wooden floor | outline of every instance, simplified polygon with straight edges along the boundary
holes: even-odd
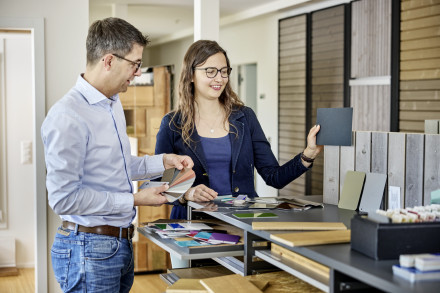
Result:
[[[35,291],[34,273],[34,269],[19,269],[19,275],[17,276],[0,277],[0,292],[3,293],[34,293]],[[167,286],[164,281],[160,278],[158,274],[147,274],[145,275],[135,275],[134,283],[131,292],[136,293],[144,292],[155,293],[161,293],[165,292]]]
[[[0,293],[14,293],[19,292],[28,293],[34,293],[35,291],[34,273],[34,269],[30,268],[31,269],[18,269],[19,273],[17,276],[10,276],[0,277]]]
[[[299,279],[283,271],[276,272],[245,277],[251,280],[261,280],[268,281],[270,285],[264,292],[269,293],[302,293],[306,292],[311,293],[322,293],[324,292]],[[18,292],[23,293],[35,293],[34,274],[34,269],[19,269],[19,275],[17,276],[0,277],[0,293],[14,293]],[[164,293],[167,287],[166,283],[162,280],[158,274],[144,274],[140,275],[135,275],[134,283],[130,292],[135,293],[147,292],[150,293]]]

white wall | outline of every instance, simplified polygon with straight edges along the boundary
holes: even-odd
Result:
[[[7,166],[6,170],[7,178],[7,225],[6,229],[0,231],[0,236],[15,238],[15,257],[15,263],[17,267],[34,267],[35,232],[33,228],[32,221],[35,217],[34,207],[35,199],[33,164],[21,164],[21,141],[33,142],[32,71],[27,69],[32,68],[32,51],[31,32],[27,33],[0,33],[0,39],[3,39],[5,52],[4,56],[5,74],[5,91],[6,119],[5,123],[6,133]],[[0,254],[6,253],[0,250]]]
[[[274,14],[271,14],[256,18],[240,23],[224,27],[220,31],[220,44],[227,52],[232,64],[257,63],[257,96],[265,95],[264,99],[257,98],[257,116],[262,127],[271,144],[272,151],[278,158],[278,17]],[[260,196],[276,196],[277,192],[274,188],[267,186],[259,176],[256,181],[256,190]]]
[[[278,19],[276,14],[270,14],[264,16],[221,28],[219,44],[227,51],[231,64],[257,63],[257,96],[264,94],[265,98],[257,100],[258,118],[266,135],[270,139],[272,149],[276,157],[278,156],[278,53]],[[185,52],[193,41],[191,37],[161,45],[155,46],[147,49],[144,58],[147,66],[166,64],[175,64],[175,102],[177,95],[177,87],[180,75],[181,66]],[[260,196],[274,196],[277,194],[275,189],[267,186],[261,178],[257,178],[256,190]]]
[[[62,0],[42,0],[38,1],[26,0],[0,0],[0,18],[44,18],[45,22],[45,49],[46,97],[45,101],[47,110],[68,91],[74,84],[79,73],[84,71],[86,60],[85,45],[85,41],[89,24],[89,4],[88,0],[78,0],[74,1]],[[48,208],[48,223],[47,227],[48,231],[48,256],[50,256],[50,248],[56,229],[59,224],[59,218]],[[49,265],[47,275],[49,279],[49,292],[59,292],[59,287],[54,279],[52,269],[48,260]],[[34,223],[24,215],[21,219],[29,224],[29,229],[32,229]],[[46,194],[37,196],[42,197],[46,200]],[[35,142],[40,144],[42,140]],[[38,235],[38,237],[44,237],[44,235]]]

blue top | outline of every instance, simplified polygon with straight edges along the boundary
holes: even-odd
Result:
[[[162,156],[149,156],[141,157],[131,156],[129,140],[126,131],[126,121],[118,95],[108,98],[79,76],[76,85],[60,100],[52,107],[42,125],[41,131],[44,147],[47,172],[46,182],[49,204],[56,214],[60,215],[62,219],[86,226],[109,225],[119,227],[128,227],[135,216],[132,180],[140,180],[147,177],[160,176],[164,170]]]
[[[207,164],[208,170],[208,175],[210,178],[210,188],[216,191],[220,195],[228,195],[232,194],[231,187],[231,143],[228,135],[218,138],[213,138],[201,137],[201,142],[202,146],[205,156]]]
[[[229,118],[230,130],[229,138],[231,143],[231,175],[230,173],[232,195],[236,196],[240,194],[245,194],[251,197],[258,196],[255,190],[254,183],[254,167],[267,185],[280,189],[301,175],[308,170],[302,163],[299,154],[291,160],[280,166],[274,155],[255,114],[251,108],[243,107],[233,110]],[[195,128],[191,136],[192,141],[189,146],[184,143],[180,131],[181,120],[179,112],[171,122],[174,113],[169,113],[163,119],[157,136],[156,145],[156,154],[165,153],[173,153],[190,156],[194,162],[194,169],[196,176],[193,186],[201,184],[211,187],[211,178],[208,174],[208,164],[201,143],[201,139]],[[186,208],[176,201],[171,214],[172,219],[181,219],[186,218]]]

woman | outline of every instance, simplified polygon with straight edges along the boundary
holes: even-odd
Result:
[[[163,119],[157,136],[156,153],[172,153],[190,156],[194,162],[196,177],[194,184],[173,208],[170,219],[182,219],[187,218],[185,204],[187,200],[199,202],[213,200],[219,195],[234,195],[245,194],[251,197],[258,196],[254,187],[254,167],[268,185],[280,189],[307,171],[323,147],[316,145],[316,136],[320,126],[315,126],[310,130],[307,140],[308,146],[304,151],[282,166],[279,165],[273,153],[254,112],[244,104],[232,90],[229,81],[230,63],[226,53],[215,41],[199,40],[191,45],[184,58],[179,87],[179,104],[177,110],[166,115]]]

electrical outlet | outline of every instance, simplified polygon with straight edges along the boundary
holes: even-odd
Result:
[[[21,144],[21,164],[32,164],[32,142],[30,141],[22,141]]]

